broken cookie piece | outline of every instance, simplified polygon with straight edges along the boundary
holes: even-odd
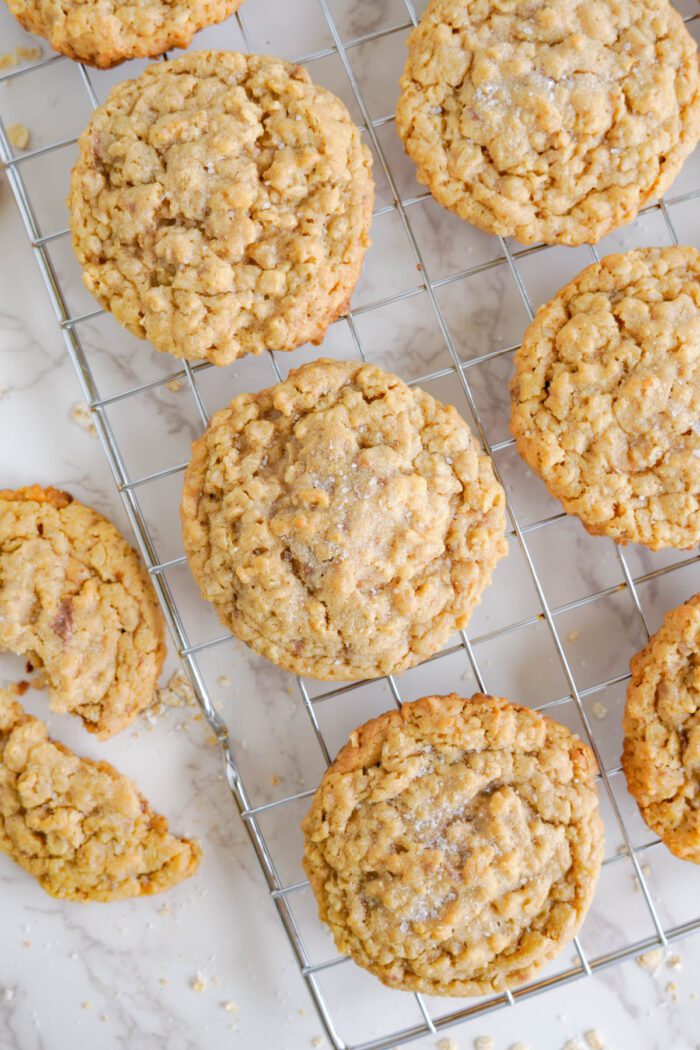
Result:
[[[28,656],[35,668],[42,668],[50,691],[52,710],[80,715],[86,728],[104,740],[128,726],[153,700],[165,654],[163,620],[150,579],[139,558],[113,524],[66,493],[37,485],[13,491],[0,491],[0,649]]]
[[[109,901],[149,895],[168,889],[195,873],[202,853],[196,842],[170,834],[166,818],[154,812],[132,783],[107,763],[81,758],[49,738],[46,725],[26,713],[8,690],[0,690],[0,848],[37,879],[42,887],[54,897],[77,901]]]

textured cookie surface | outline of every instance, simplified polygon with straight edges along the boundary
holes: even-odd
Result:
[[[341,100],[312,82],[304,69],[272,57],[220,52],[194,52],[178,60],[152,65],[136,80],[119,84],[95,113],[80,140],[80,154],[72,174],[69,203],[73,241],[88,290],[136,336],[149,339],[156,348],[191,360],[208,359],[219,365],[265,349],[287,350],[322,338],[328,325],[345,311],[367,247],[373,199],[370,155]]]
[[[166,818],[156,814],[130,781],[105,762],[82,759],[49,738],[45,724],[26,714],[8,691],[0,689],[0,848],[37,879],[43,888],[54,897],[80,901],[108,901],[153,894],[165,890],[194,874],[202,852],[194,842],[171,835]]]
[[[109,521],[63,492],[36,486],[0,493],[0,649],[27,655],[35,666],[44,667],[54,711],[80,715],[86,728],[105,739],[129,725],[152,700],[165,655],[163,621],[150,580],[135,551]]]
[[[324,776],[303,826],[305,837],[304,864],[324,921],[329,924],[338,948],[392,987],[438,995],[480,995],[525,982],[575,935],[592,899],[602,857],[603,834],[593,776],[596,767],[591,751],[564,726],[501,699],[479,694],[468,700],[454,696],[425,698],[379,717],[356,730]]]
[[[397,129],[418,169],[418,176],[440,203],[487,231],[523,241],[571,244],[593,242],[632,218],[645,202],[664,193],[700,136],[700,81],[696,46],[678,14],[666,0],[500,0],[431,0],[418,28],[409,36],[409,53],[397,115]]]
[[[26,29],[47,39],[54,49],[76,60],[101,68],[109,68],[127,59],[154,57],[173,47],[183,48],[189,45],[195,33],[202,28],[222,21],[239,8],[241,0],[126,0],[6,0],[10,10]]]
[[[642,249],[608,257],[585,270],[539,311],[515,357],[511,424],[519,452],[570,514],[577,514],[591,533],[609,535],[619,542],[640,542],[652,548],[693,546],[700,538],[700,254],[693,248]]]
[[[214,417],[207,433],[196,443],[185,481],[182,510],[184,545],[203,596],[214,604],[224,624],[256,650],[287,670],[326,680],[374,677],[406,668],[437,651],[452,632],[464,626],[504,550],[504,495],[490,464],[457,412],[376,367],[322,359],[292,372],[285,382],[254,394],[240,396]]]
[[[700,864],[700,594],[668,613],[661,628],[642,651],[631,660],[632,679],[628,687],[624,724],[623,766],[630,792],[635,798],[645,821],[676,856]]]

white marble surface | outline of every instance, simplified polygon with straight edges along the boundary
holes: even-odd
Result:
[[[200,837],[206,855],[198,878],[161,898],[106,906],[56,903],[7,859],[0,856],[0,1050],[63,1050],[66,1045],[136,1050],[234,1047],[303,1050],[322,1032],[226,785],[206,726],[194,711],[178,709],[102,745],[69,720],[49,716],[54,735],[87,755],[107,758],[130,775],[177,829]],[[14,486],[34,481],[63,485],[125,526],[124,514],[99,442],[70,418],[80,391],[4,177],[0,175],[0,486]],[[598,1027],[611,1050],[697,1050],[700,1013],[700,937],[671,948],[683,960],[681,971],[663,965],[654,977],[633,962],[454,1029],[449,1034],[463,1050],[479,1035],[491,1034],[498,1050],[522,1040],[533,1050],[556,1050]],[[239,762],[254,804],[275,800],[314,785],[324,764],[292,680],[231,642],[207,652],[198,663],[236,736]],[[515,541],[468,632],[487,688],[533,705],[559,700],[551,714],[582,730],[524,561]],[[527,318],[504,262],[438,288],[437,297],[457,353],[465,361],[518,342]],[[624,673],[630,655],[644,641],[644,622],[624,588],[576,609],[558,612],[555,619],[579,690]],[[200,424],[191,395],[159,386],[140,397],[114,404],[108,413],[132,479],[183,461]],[[358,312],[353,323],[368,357],[412,379],[451,366],[448,352],[427,295],[420,291],[398,304]],[[614,545],[587,537],[573,520],[562,520],[527,536],[551,608],[624,582]],[[28,124],[36,148],[78,133],[89,111],[76,68],[65,62],[0,88],[0,116]],[[347,1040],[370,1039],[419,1020],[413,997],[389,993],[350,964],[328,972],[323,983]],[[607,865],[581,942],[591,958],[654,933],[627,858]],[[176,362],[125,336],[109,318],[100,318],[79,328],[102,397],[178,372]],[[500,258],[499,243],[452,218],[428,200],[406,209],[428,272],[436,280]],[[314,0],[248,0],[244,17],[255,47],[297,57],[327,48],[332,41]],[[353,304],[360,309],[396,293],[420,288],[421,279],[397,213],[389,212],[376,219],[373,248]],[[630,548],[625,557],[634,577],[671,565],[672,570],[638,586],[642,612],[652,631],[666,609],[700,587],[700,569],[691,556],[659,555]],[[699,915],[698,872],[650,844],[641,855],[660,920],[669,928]],[[391,113],[405,31],[351,47],[349,58],[373,119]],[[23,167],[45,235],[65,227],[64,189],[74,150],[69,146]],[[331,753],[353,726],[393,703],[386,683],[373,683],[315,708]],[[507,439],[505,396],[509,354],[467,370],[489,442]],[[176,512],[180,479],[178,474],[138,492],[161,561],[181,553]],[[404,0],[328,0],[345,41],[406,22]],[[535,305],[589,260],[585,250],[553,250],[520,259],[519,270]],[[404,699],[439,690],[473,691],[477,682],[462,650],[398,679]],[[521,525],[557,512],[557,506],[524,470],[511,448],[496,454]],[[273,375],[266,359],[199,373],[200,390],[210,412],[238,391],[268,384]],[[284,883],[300,879],[298,823],[304,803],[272,813],[264,827]],[[610,771],[618,765],[623,684],[584,697],[586,712],[602,699],[609,715],[591,722],[603,761]],[[193,643],[217,637],[221,629],[197,596],[185,567],[167,573]],[[55,241],[50,253],[75,314],[92,309],[65,238]],[[295,913],[315,962],[335,954],[305,891],[294,896]],[[661,214],[652,211],[604,244],[604,250],[669,240]],[[378,135],[403,198],[420,193],[389,124]],[[312,63],[312,74],[342,94],[360,117],[340,61],[332,55]],[[635,846],[652,843],[616,773],[612,785]],[[682,239],[700,246],[697,200],[670,206]],[[353,357],[358,346],[344,321],[330,331],[323,352]],[[200,35],[198,46],[242,46],[236,22]],[[430,391],[471,413],[453,377],[427,383]],[[0,12],[0,52],[27,41],[3,8]],[[604,804],[608,856],[614,858],[623,839],[609,804]],[[678,193],[700,188],[700,158],[694,157],[677,182]],[[23,661],[2,657],[1,679],[22,677]],[[128,71],[94,75],[98,98]],[[25,699],[32,712],[47,716],[46,697],[32,690]],[[283,371],[319,352],[306,347],[278,363]],[[378,164],[378,206],[391,202],[388,184]],[[449,1001],[427,1003],[435,1018],[449,1011]],[[437,1047],[437,1035],[413,1044],[423,1050]],[[572,961],[568,951],[549,971],[555,974]],[[528,625],[504,635],[492,633],[522,621]],[[203,975],[203,991],[190,987],[197,974]]]

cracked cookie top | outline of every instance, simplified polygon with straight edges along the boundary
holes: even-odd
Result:
[[[171,835],[166,818],[154,812],[129,779],[117,772],[110,764],[78,757],[62,745],[50,739],[45,724],[27,714],[7,690],[0,690],[0,848],[36,879],[51,896],[77,901],[110,901],[149,895],[168,889],[194,873],[202,852],[193,841]]]
[[[595,241],[633,217],[645,202],[664,193],[700,137],[700,80],[696,45],[668,0],[518,0],[431,0],[419,26],[410,34],[396,127],[418,169],[418,178],[439,202],[488,232],[516,238],[527,244],[539,241],[572,245]]]
[[[54,49],[73,59],[102,69],[109,68],[129,59],[155,57],[174,47],[183,48],[188,47],[195,33],[204,27],[223,21],[239,7],[241,0],[111,0],[6,0],[8,7],[24,28],[45,38]]]
[[[44,670],[54,711],[79,715],[87,729],[104,739],[127,727],[152,702],[165,655],[163,620],[150,579],[138,556],[112,523],[65,492],[36,486],[0,491],[0,649],[28,656],[34,666]]]
[[[73,241],[88,290],[135,336],[150,340],[155,348],[184,358],[226,364],[247,353],[293,349],[308,341],[321,341],[329,324],[346,310],[368,244],[374,192],[370,155],[341,100],[312,82],[304,69],[273,57],[221,52],[193,52],[178,60],[151,65],[138,79],[119,84],[95,113],[80,140],[80,154],[72,174],[69,203]]]
[[[472,996],[498,992],[527,980],[575,935],[591,902],[602,858],[603,834],[593,776],[597,768],[591,751],[564,726],[502,699],[478,694],[471,698],[428,697],[387,713],[357,729],[324,776],[302,826],[305,837],[304,865],[324,920],[330,927],[338,948],[392,987],[435,995]]]
[[[635,798],[645,821],[673,853],[680,858],[700,863],[700,594],[667,614],[661,628],[631,661],[632,678],[628,686],[624,723],[623,766],[630,792]]]
[[[271,388],[235,398],[229,407],[215,415],[207,432],[195,444],[185,480],[182,508],[184,545],[203,596],[213,603],[224,625],[257,651],[285,669],[325,680],[349,680],[401,671],[439,650],[452,632],[464,627],[505,548],[504,495],[490,464],[457,411],[374,366],[321,359],[290,373],[287,380]]]
[[[609,535],[619,543],[640,542],[653,549],[668,547],[688,548],[700,541],[700,253],[691,247],[641,249],[608,257],[584,270],[536,315],[515,358],[511,424],[520,454],[570,513],[578,516],[591,533]]]

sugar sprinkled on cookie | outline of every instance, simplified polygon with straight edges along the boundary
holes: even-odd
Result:
[[[596,765],[591,750],[564,726],[502,699],[478,694],[472,698],[428,697],[387,713],[357,729],[324,776],[302,826],[305,837],[304,865],[324,920],[330,927],[338,948],[392,987],[435,995],[473,996],[498,992],[527,980],[576,935],[590,904],[602,860],[603,834],[594,779]]]
[[[506,553],[504,494],[490,463],[457,411],[374,366],[321,359],[290,373],[288,379],[274,387],[239,397],[215,416],[202,438],[195,443],[184,486],[182,509],[184,546],[203,596],[213,603],[223,623],[258,652],[287,670],[325,680],[349,680],[401,671],[438,651],[452,632],[465,626],[499,559]]]

